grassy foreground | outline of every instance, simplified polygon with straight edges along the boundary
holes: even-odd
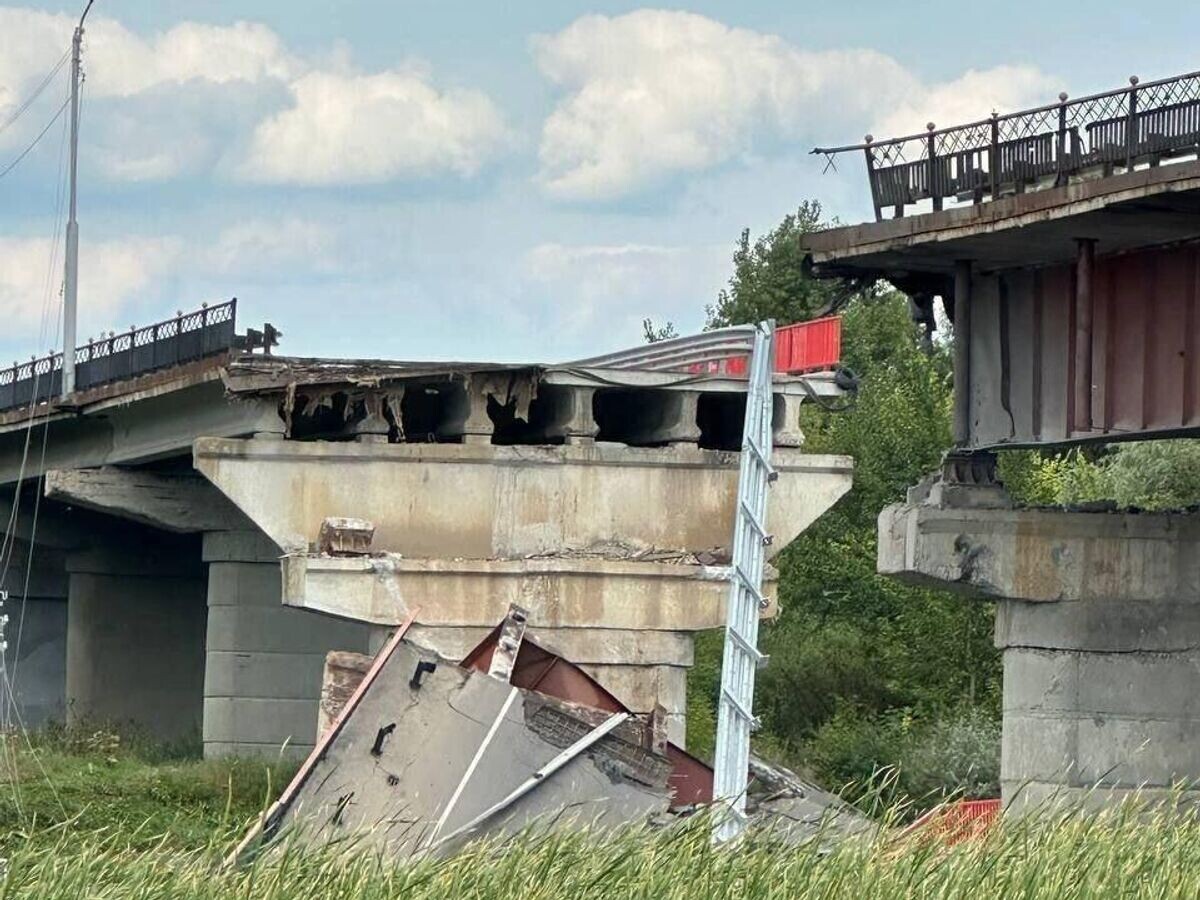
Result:
[[[365,851],[305,854],[290,850],[237,872],[218,869],[221,841],[204,850],[182,851],[167,846],[133,849],[120,834],[84,835],[64,830],[57,838],[10,841],[1,896],[28,898],[306,898],[523,898],[641,897],[697,899],[711,897],[800,898],[973,898],[1196,897],[1200,891],[1200,826],[1160,819],[1139,823],[1117,816],[1069,819],[1053,825],[1009,826],[989,838],[945,848],[911,840],[848,843],[825,855],[817,844],[788,849],[750,841],[732,850],[712,851],[701,823],[667,833],[631,834],[602,841],[576,835],[529,838],[507,845],[476,846],[451,859],[399,868]]]
[[[454,857],[400,867],[374,853],[345,846],[319,853],[286,846],[239,870],[222,869],[221,860],[287,773],[284,767],[246,761],[220,763],[150,758],[127,747],[109,745],[102,734],[81,744],[44,741],[33,752],[3,746],[5,784],[0,789],[0,898],[176,898],[262,900],[269,898],[522,898],[645,897],[698,899],[712,897],[813,898],[987,898],[1200,897],[1200,818],[1194,815],[1141,812],[1126,808],[1093,817],[1075,816],[1007,823],[987,837],[948,847],[882,829],[874,836],[833,845],[820,840],[796,847],[782,847],[757,838],[717,852],[710,847],[705,821],[697,819],[669,831],[635,832],[604,838],[579,834],[529,835],[505,844],[476,844]]]

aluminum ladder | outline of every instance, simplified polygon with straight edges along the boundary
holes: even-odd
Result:
[[[719,702],[714,777],[715,810],[713,841],[720,844],[740,836],[746,824],[745,810],[751,734],[760,724],[753,713],[755,674],[767,659],[757,648],[760,613],[769,605],[762,592],[765,549],[772,541],[766,529],[767,496],[776,474],[770,463],[772,448],[772,360],[774,348],[774,321],[756,325],[748,374],[748,386],[731,557],[726,631]]]

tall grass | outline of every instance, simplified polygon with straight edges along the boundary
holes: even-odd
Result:
[[[1006,823],[984,838],[947,846],[886,831],[831,846],[825,839],[787,848],[760,837],[714,851],[702,818],[665,831],[632,831],[602,839],[584,834],[529,835],[504,843],[478,843],[449,858],[399,866],[374,852],[349,847],[313,852],[288,844],[241,869],[221,869],[219,860],[227,845],[217,839],[204,849],[185,851],[169,846],[134,847],[119,833],[76,834],[70,830],[10,840],[0,898],[241,898],[247,900],[300,897],[306,900],[396,898],[677,898],[695,900],[712,897],[797,898],[988,898],[1195,897],[1200,895],[1200,821],[1193,815],[1169,811],[1147,812],[1128,805],[1100,815],[1045,816]]]

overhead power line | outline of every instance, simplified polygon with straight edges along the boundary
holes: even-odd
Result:
[[[6,177],[37,145],[67,108],[70,103],[69,97],[58,109],[52,118],[25,149],[4,168],[0,170],[0,178]]]
[[[19,119],[32,105],[44,91],[69,59],[71,50],[67,49],[52,68],[33,91],[17,108],[9,117],[0,124],[0,133],[2,133]]]

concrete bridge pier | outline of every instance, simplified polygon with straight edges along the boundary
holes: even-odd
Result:
[[[110,539],[67,556],[68,586],[65,687],[67,724],[132,725],[144,727],[155,738],[173,742],[193,739],[200,733],[204,674],[205,580],[196,536],[157,535],[147,529],[128,529],[118,526],[110,530]]]
[[[1002,770],[1002,797],[1009,808],[1026,811],[1056,799],[1098,807],[1137,789],[1148,799],[1167,794],[1177,782],[1200,779],[1200,516],[1014,509],[998,487],[938,486],[928,493],[915,489],[907,503],[884,509],[879,520],[879,572],[997,600],[995,642],[1004,655]],[[1184,789],[1186,798],[1200,801],[1200,789]]]
[[[285,746],[287,755],[304,757],[315,745],[319,697],[325,657],[330,650],[367,652],[369,632],[365,626],[281,605],[279,548],[257,529],[205,533],[202,554],[208,567],[207,596],[208,613],[203,694],[203,736],[205,756],[250,755],[275,755]]]

